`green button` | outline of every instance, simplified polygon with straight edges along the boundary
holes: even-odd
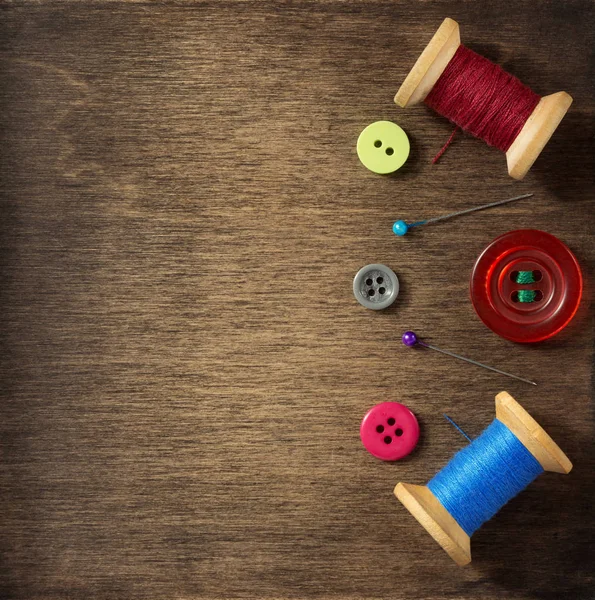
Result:
[[[403,129],[394,123],[387,121],[378,121],[366,127],[359,136],[357,143],[357,151],[360,161],[370,170],[379,174],[387,174],[398,170],[407,160],[410,149],[409,139]]]

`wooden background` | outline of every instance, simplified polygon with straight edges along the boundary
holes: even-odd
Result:
[[[594,3],[582,0],[449,1],[359,2],[1,2],[1,76],[0,363],[0,597],[20,599],[252,598],[257,599],[593,599],[593,472],[595,465],[591,395],[593,328],[588,306],[593,287],[593,61]],[[445,411],[475,436],[494,418],[494,395],[507,389],[540,421],[575,463],[571,475],[545,474],[472,538],[473,564],[458,569],[391,495],[397,481],[425,483],[465,441],[441,417]],[[575,99],[571,111],[524,182],[508,178],[503,154],[472,138],[460,137],[437,166],[429,161],[450,133],[452,126],[423,106],[399,110],[391,98],[444,16],[459,20],[464,43],[507,68],[540,94],[566,89]],[[567,242],[585,269],[586,297],[573,324],[553,341],[530,347],[515,345],[492,334],[474,315],[467,293],[470,269],[481,250],[497,235],[526,226],[547,230]],[[362,448],[357,427],[371,405],[388,399],[404,402],[417,414],[423,428],[420,443],[411,457],[391,465],[376,460]],[[363,127],[384,118],[403,125],[413,144],[408,164],[393,177],[376,176],[359,164],[354,145]],[[399,274],[403,291],[391,309],[374,314],[355,302],[350,285],[356,270],[370,262],[384,262]],[[535,199],[438,225],[399,240],[390,233],[393,220],[429,217],[530,191]],[[539,381],[537,389],[439,355],[404,349],[399,334],[410,327],[440,346]]]

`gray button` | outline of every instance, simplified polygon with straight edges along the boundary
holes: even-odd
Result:
[[[360,304],[367,308],[375,310],[380,310],[386,308],[392,304],[398,295],[399,291],[399,283],[397,275],[387,266],[380,264],[370,264],[359,270],[354,279],[353,284],[353,291],[356,298]]]

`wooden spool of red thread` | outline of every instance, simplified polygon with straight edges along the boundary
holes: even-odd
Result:
[[[572,103],[572,98],[568,93],[561,91],[541,98],[518,134],[506,152],[506,156],[509,175],[517,180],[523,179],[553,134]],[[440,78],[461,44],[458,22],[447,17],[422,53],[399,89],[395,97],[395,103],[403,108],[423,102]]]

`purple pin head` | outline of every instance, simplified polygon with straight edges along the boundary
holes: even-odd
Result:
[[[411,331],[407,331],[403,334],[402,338],[403,344],[409,347],[415,346],[414,345],[418,342],[417,337],[415,333]]]

